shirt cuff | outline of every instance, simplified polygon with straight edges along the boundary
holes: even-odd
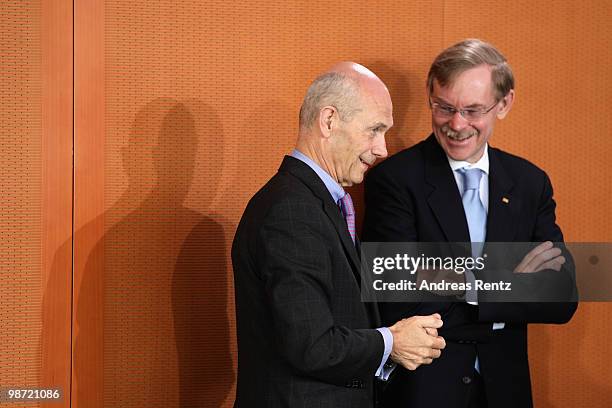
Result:
[[[384,353],[382,357],[381,363],[378,368],[375,374],[376,378],[380,380],[386,381],[396,366],[396,364],[390,361],[387,363],[393,347],[393,337],[390,331],[387,327],[377,328],[383,337],[384,343]]]

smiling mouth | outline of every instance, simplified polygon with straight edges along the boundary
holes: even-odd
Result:
[[[360,159],[361,163],[365,165],[367,169],[368,168],[372,165],[371,164],[367,162],[362,159]]]
[[[464,135],[457,134],[453,135],[447,134],[447,137],[452,140],[457,141],[464,141],[470,139],[473,135],[474,134]]]
[[[449,128],[444,128],[446,129],[442,129],[442,133],[449,139],[453,141],[460,142],[466,141],[477,134],[477,132],[472,130],[468,131],[458,132],[454,131]]]

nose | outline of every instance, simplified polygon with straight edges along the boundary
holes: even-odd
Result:
[[[388,156],[388,154],[386,146],[385,136],[384,134],[381,136],[376,138],[376,140],[372,148],[372,153],[378,158],[384,158]]]
[[[469,126],[469,122],[461,115],[459,111],[456,111],[451,118],[449,122],[449,125],[453,131],[460,131]]]

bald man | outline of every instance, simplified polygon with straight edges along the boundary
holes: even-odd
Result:
[[[395,362],[412,371],[439,356],[446,343],[436,332],[443,325],[439,315],[417,316],[402,320],[389,327],[381,327],[376,304],[361,302],[359,264],[352,203],[343,188],[362,181],[366,170],[378,159],[386,156],[385,133],[393,125],[391,100],[386,86],[373,72],[358,64],[344,61],[318,77],[309,87],[300,110],[300,124],[297,144],[291,155],[285,157],[277,173],[249,202],[236,232],[232,249],[234,272],[238,346],[238,371],[236,407],[370,407],[374,405],[374,378],[386,379]]]

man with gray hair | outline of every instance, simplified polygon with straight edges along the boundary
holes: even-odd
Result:
[[[514,269],[518,276],[551,279],[569,299],[575,299],[575,278],[570,258],[552,243],[563,241],[563,235],[555,220],[555,205],[551,183],[546,173],[527,161],[489,146],[495,123],[509,114],[515,98],[513,73],[505,57],[492,45],[477,39],[470,39],[455,44],[438,55],[430,68],[427,85],[433,132],[426,140],[393,156],[370,172],[365,183],[366,210],[363,237],[364,241],[383,242],[445,242],[470,243],[472,257],[481,256],[484,242],[530,242],[539,243]],[[527,356],[527,323],[566,323],[576,310],[576,303],[479,303],[477,293],[466,291],[464,299],[440,297],[438,302],[422,303],[388,303],[379,305],[383,323],[418,314],[440,313],[445,323],[440,332],[448,343],[443,355],[432,364],[414,372],[398,369],[386,392],[386,406],[419,408],[432,407],[457,408],[528,408],[533,405]],[[465,274],[465,283],[475,278],[471,271]]]
[[[372,407],[374,403],[374,378],[386,379],[396,363],[412,371],[440,356],[446,341],[436,333],[443,323],[439,315],[415,316],[395,322],[387,327],[381,326],[376,304],[362,302],[360,292],[360,263],[355,232],[355,214],[350,195],[342,188],[361,182],[367,169],[378,159],[386,156],[385,133],[393,124],[391,99],[386,86],[374,73],[357,63],[345,62],[336,65],[315,80],[307,91],[300,113],[299,134],[295,150],[284,159],[277,173],[249,202],[237,229],[232,248],[237,323],[238,369],[236,407]]]

